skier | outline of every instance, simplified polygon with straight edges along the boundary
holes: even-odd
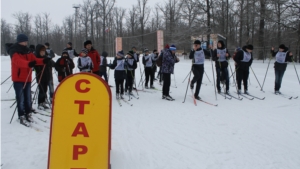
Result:
[[[194,76],[191,82],[190,87],[192,89],[194,89],[194,83],[196,83],[196,90],[194,94],[194,98],[198,100],[200,100],[199,94],[202,82],[204,71],[205,54],[206,55],[210,55],[210,51],[206,50],[201,48],[201,43],[199,40],[195,40],[193,49],[190,53],[189,58],[192,59],[192,63],[193,63],[192,67],[192,71],[194,75]],[[211,48],[210,45],[209,48]]]
[[[158,74],[159,80],[159,84],[162,85],[163,78],[163,74],[161,73],[161,69],[162,61],[163,53],[168,50],[169,50],[169,46],[167,43],[165,47],[162,51],[161,49],[161,52],[157,59],[156,63],[158,67],[160,67]]]
[[[52,58],[56,57],[55,56],[54,52],[53,51],[50,47],[50,45],[47,41],[45,44],[47,54]]]
[[[168,49],[164,50],[164,51],[161,56],[162,57],[162,61],[161,72],[163,75],[163,82],[164,80],[163,86],[163,90],[162,95],[163,93],[162,99],[165,99],[170,101],[174,101],[175,99],[172,98],[169,94],[171,82],[171,74],[175,73],[174,72],[174,64],[180,61],[175,55],[176,50],[176,46],[174,45],[170,45],[172,46]]]
[[[84,49],[85,47],[88,51],[88,55],[91,59],[93,63],[94,66],[92,71],[93,73],[98,75],[100,74],[99,71],[100,60],[100,56],[98,52],[98,51],[93,48],[92,43],[90,40],[88,40],[84,42]]]
[[[88,51],[85,47],[80,54],[81,57],[79,57],[78,62],[78,67],[80,70],[80,72],[88,72],[93,73],[92,71],[94,66],[92,60],[88,55],[89,52]]]
[[[73,61],[69,56],[69,52],[65,50],[64,50],[61,55],[61,58],[58,59],[55,64],[55,68],[58,73],[58,81],[60,82],[65,78],[70,75],[74,73],[72,73],[72,68],[73,70],[75,66]]]
[[[10,55],[11,59],[11,75],[16,96],[18,114],[19,118],[20,124],[24,125],[28,127],[30,126],[30,122],[32,122],[31,111],[32,107],[31,100],[31,90],[32,72],[32,68],[36,65],[42,65],[49,62],[50,58],[36,58],[34,54],[29,53],[29,48],[27,48],[28,41],[28,37],[24,34],[19,34],[17,37],[17,42],[11,46],[7,50]]]
[[[152,56],[151,57],[156,59],[152,60],[153,61],[152,65],[153,64],[152,70],[153,68],[152,72],[153,74],[152,77],[153,75],[153,80],[156,81],[157,79],[155,77],[155,73],[157,70],[156,60],[158,59],[158,53],[156,49],[154,49],[152,55],[151,53]]]
[[[249,71],[249,67],[252,65],[253,57],[252,55],[253,47],[250,43],[249,45],[243,47],[242,50],[238,51],[234,59],[237,65],[236,66],[236,74],[238,89],[238,94],[242,94],[241,91],[241,83],[243,80],[244,88],[244,92],[245,94],[249,94],[248,89],[248,83]]]
[[[137,63],[134,57],[134,53],[133,51],[129,51],[127,54],[127,58],[125,58],[126,71],[127,77],[126,75],[125,89],[125,93],[127,93],[127,90],[129,95],[132,95],[133,84],[134,80],[134,73],[133,73],[137,67]]]
[[[119,51],[116,56],[113,62],[113,63],[108,65],[111,69],[115,69],[114,78],[115,76],[116,93],[116,99],[124,99],[124,81],[126,77],[125,66],[124,56],[124,52],[123,51]]]
[[[72,60],[76,57],[80,56],[79,55],[75,50],[75,49],[72,48],[72,42],[68,42],[66,48],[65,47],[64,51],[67,51],[69,56]]]
[[[135,52],[137,51],[136,47],[132,47],[132,50],[134,54],[134,58],[138,64],[139,61],[139,54]]]
[[[49,89],[49,97],[50,103],[52,103],[52,99],[54,94],[54,88],[53,77],[52,68],[55,67],[55,62],[52,60],[51,59],[51,64],[49,64],[47,68],[48,68],[51,74],[49,74],[49,80],[47,85]],[[52,49],[50,49],[50,45],[47,41],[45,44],[46,49],[46,53],[47,57],[51,58],[52,59],[56,56],[55,55]]]
[[[214,50],[213,54],[213,58],[212,58],[215,62],[216,71],[217,77],[217,87],[218,93],[222,93],[221,92],[220,82],[224,80],[226,83],[226,94],[229,94],[229,78],[228,67],[228,63],[227,61],[230,57],[230,55],[228,51],[225,46],[224,42],[221,39],[217,44],[217,49]]]
[[[103,75],[105,80],[108,84],[107,69],[107,58],[105,58],[109,55],[108,54],[105,50],[104,53],[103,51],[100,57],[101,61],[100,60],[99,73],[100,77],[103,77]]]
[[[153,67],[153,62],[156,61],[157,57],[158,56],[151,55],[149,54],[149,50],[147,49],[144,50],[143,63],[145,67],[145,79],[146,77],[145,87],[146,89],[150,88],[148,87],[149,77],[150,79],[150,87],[151,89],[155,89],[155,87],[153,85],[154,78]]]
[[[272,56],[275,57],[276,61],[274,64],[275,74],[275,86],[274,91],[275,89],[275,94],[281,94],[280,90],[283,77],[284,74],[287,66],[287,62],[292,62],[293,54],[289,50],[284,44],[281,44],[279,47],[278,51],[275,52],[274,49],[274,47],[272,47],[271,52]]]

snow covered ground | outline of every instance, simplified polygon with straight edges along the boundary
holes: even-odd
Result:
[[[139,92],[140,100],[132,99],[132,107],[124,103],[120,108],[115,99],[115,88],[111,88],[113,93],[112,144],[111,159],[112,169],[296,169],[300,168],[300,98],[290,100],[273,94],[274,82],[273,60],[269,70],[264,87],[265,93],[261,92],[258,83],[251,71],[249,92],[256,96],[267,98],[263,101],[255,99],[251,101],[244,98],[242,101],[225,99],[219,95],[216,102],[213,85],[204,75],[203,83],[208,84],[201,87],[200,97],[206,101],[218,104],[218,108],[198,101],[196,107],[193,103],[190,90],[188,92],[186,103],[182,103],[187,84],[182,82],[190,70],[191,61],[182,59],[175,67],[177,89],[175,86],[174,75],[172,79],[171,96],[175,98],[174,102],[166,101],[161,99],[161,92],[156,90],[148,90],[155,93]],[[36,119],[35,128],[27,128],[17,123],[17,115],[11,124],[9,124],[14,108],[9,108],[14,101],[1,101],[1,109],[2,161],[4,169],[45,169],[47,165],[50,117],[34,115],[48,121],[45,123]],[[281,91],[285,94],[296,97],[300,95],[300,88],[293,65],[289,64],[284,77]],[[261,84],[268,64],[261,61],[254,61],[253,68]],[[10,75],[10,57],[1,57],[1,82]],[[10,80],[1,86],[1,99],[14,99],[14,90],[7,91],[12,84]],[[211,63],[207,60],[205,64],[205,69],[211,81],[213,80]],[[114,86],[113,71],[110,71],[110,84]],[[140,71],[138,67],[137,71],[137,83],[140,78]],[[230,91],[234,95],[235,88],[232,83]],[[55,86],[58,84],[56,75],[54,76]],[[295,66],[300,74],[300,64]],[[160,89],[160,85],[155,81],[155,86]]]

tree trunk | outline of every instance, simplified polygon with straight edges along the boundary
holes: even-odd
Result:
[[[265,25],[265,17],[266,7],[265,0],[260,0],[260,16],[259,31],[259,43],[258,41],[259,47],[263,47],[264,45],[265,31],[264,33]],[[257,58],[261,59],[265,58],[263,57],[263,53],[261,50],[259,53],[259,57]]]

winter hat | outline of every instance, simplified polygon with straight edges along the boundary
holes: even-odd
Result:
[[[47,42],[44,44],[49,47],[50,47],[50,44]]]
[[[157,52],[156,48],[155,50],[154,48],[153,53]]]
[[[144,52],[148,52],[150,51],[146,48],[145,47]]]
[[[88,51],[85,47],[84,50],[83,48],[81,52],[87,54],[88,54]]]
[[[220,48],[225,48],[225,44],[224,41],[220,40],[217,42],[219,43],[223,46]]]
[[[239,51],[242,49],[239,47],[238,46],[236,50]]]
[[[246,46],[246,49],[253,50],[254,49],[253,45],[250,44]]]
[[[68,42],[67,44],[71,46],[72,46],[72,42]]]
[[[166,44],[165,49],[169,49],[170,48],[168,44]]]
[[[69,53],[65,50],[63,50],[61,56],[63,56],[63,54],[67,54],[69,57]]]
[[[105,51],[103,51],[101,56],[106,57],[108,56],[108,53]]]
[[[133,51],[129,51],[127,54],[131,56],[134,56],[134,52]]]
[[[286,46],[283,44],[282,44],[278,46],[280,47],[278,48],[282,49],[286,49]]]
[[[17,37],[17,42],[19,43],[28,41],[28,37],[24,34],[19,34]]]
[[[124,55],[124,54],[123,50],[119,51],[118,51],[117,55],[123,57]]]
[[[92,41],[90,40],[88,40],[84,42],[84,46],[85,48],[88,44],[92,44]]]
[[[200,40],[196,40],[195,39],[194,44],[198,44],[201,45],[201,44]]]
[[[132,49],[136,49],[135,45],[134,47],[133,45]]]
[[[172,51],[176,51],[176,46],[175,45],[171,45],[171,47],[169,49]]]

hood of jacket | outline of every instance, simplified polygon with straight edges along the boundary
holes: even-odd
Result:
[[[39,43],[36,47],[35,53],[36,57],[41,58],[45,57],[44,56],[40,56],[40,53],[41,49],[46,49],[44,45],[40,44]],[[46,55],[46,54],[45,53],[45,55]]]
[[[221,48],[217,47],[219,49],[225,49],[225,43],[221,40],[220,40],[217,42],[221,44]]]
[[[7,54],[8,52],[11,58],[13,54],[16,53],[25,54],[29,53],[29,48],[26,46],[21,45],[18,43],[14,43],[16,44],[11,45],[13,44],[6,44]]]

